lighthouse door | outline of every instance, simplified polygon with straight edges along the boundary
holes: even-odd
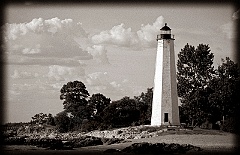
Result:
[[[168,122],[168,113],[164,113],[164,122]]]

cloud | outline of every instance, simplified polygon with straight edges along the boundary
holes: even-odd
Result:
[[[156,39],[156,34],[158,34],[160,30],[159,29],[163,26],[163,22],[164,18],[161,16],[160,15],[152,25],[148,24],[144,26],[145,25],[142,25],[140,30],[138,31],[137,32],[138,37],[141,42],[143,45],[143,46],[147,47],[151,47],[151,46],[155,45]]]
[[[68,34],[68,35],[72,35],[80,37],[80,36],[85,37],[87,37],[87,33],[85,31],[82,27],[80,23],[74,23],[72,19],[68,19],[60,20],[60,19],[56,17],[54,18],[45,20],[42,18],[34,19],[30,22],[28,23],[23,23],[15,24],[17,23],[9,24],[8,23],[4,26],[5,32],[5,40],[15,40],[19,38],[28,34],[34,33],[35,34],[47,34],[51,36],[57,35],[61,36],[60,35],[64,36]]]
[[[98,34],[92,36],[91,38],[93,43],[96,44],[109,44],[126,47],[135,47],[133,48],[139,47],[137,48],[155,47],[155,43],[156,35],[159,31],[159,29],[163,26],[163,22],[164,18],[160,15],[152,25],[149,24],[141,26],[140,30],[134,32],[130,29],[132,28],[125,28],[125,26],[123,23],[119,25],[115,26],[110,30],[103,31]]]
[[[79,67],[70,67],[55,65],[51,65],[53,66],[49,66],[49,71],[47,75],[47,78],[48,76],[51,80],[62,81],[70,81],[75,80],[79,78],[79,76],[84,76],[85,74],[85,70],[83,68]]]
[[[12,76],[11,74],[11,78],[17,79],[22,78],[26,79],[30,78],[34,78],[39,77],[39,74],[37,73],[25,72],[27,71],[19,72],[18,70],[14,70],[14,72]]]
[[[108,44],[114,44],[122,46],[124,46],[128,47],[137,43],[138,43],[138,41],[135,33],[131,31],[131,28],[125,28],[125,26],[122,22],[120,25],[115,26],[110,30],[108,30],[100,32],[100,34],[92,36],[92,39],[93,43],[98,44],[103,44],[101,43]]]
[[[64,58],[51,58],[46,57],[34,58],[25,56],[13,55],[14,56],[10,56],[5,59],[4,58],[5,64],[20,65],[40,65],[44,66],[55,65],[72,66],[85,66],[86,64],[81,61],[83,60],[87,60],[91,58],[92,58],[92,56],[82,57]]]
[[[96,86],[105,85],[109,84],[108,79],[107,81],[108,77],[107,72],[96,72],[94,73],[88,74],[86,77],[86,81],[88,85],[92,86]]]
[[[48,90],[52,90],[52,87],[47,83],[40,80],[37,80],[33,83],[21,83],[13,84],[9,86],[8,91],[14,91],[19,94],[26,93],[26,91],[32,91],[30,92],[35,91]]]
[[[232,21],[230,22],[220,26],[221,33],[222,32],[225,34],[226,38],[231,39],[237,38],[236,37],[236,33],[235,22]]]
[[[83,68],[77,67],[79,68],[73,67],[67,67],[63,66],[53,65],[54,66],[49,66],[49,68],[48,77],[53,78],[58,81],[62,81],[63,80],[68,81],[72,81],[70,80],[76,79],[80,76],[84,76],[85,74],[85,72]]]
[[[107,55],[107,51],[103,45],[93,45],[92,47],[88,47],[86,50],[92,55],[94,60],[99,63],[104,64],[109,64],[109,61]]]
[[[84,83],[86,84],[87,88],[91,94],[96,93],[101,93],[108,96],[115,96],[119,98],[130,94],[131,90],[132,89],[127,86],[128,80],[126,79],[121,82],[113,81],[110,80],[110,79],[107,72],[97,72],[86,75],[85,78]]]
[[[232,21],[229,22],[220,26],[220,31],[224,33],[226,37],[226,38],[231,39],[235,39],[237,36],[237,30],[236,26],[239,18],[239,15],[240,9],[238,10],[237,11],[233,13],[232,17]]]
[[[82,27],[80,23],[75,23],[72,19],[68,19],[60,20],[58,17],[50,19],[45,20],[41,18],[35,19],[28,23],[10,24],[6,24],[3,26],[4,32],[4,38],[5,42],[4,47],[9,58],[16,56],[20,56],[24,59],[33,62],[36,64],[39,62],[41,58],[45,58],[49,60],[50,58],[55,59],[77,58],[80,60],[92,59],[92,56],[88,52],[83,50],[80,46],[74,39],[78,37],[87,38],[88,35]],[[22,63],[26,63],[23,60]],[[34,61],[38,59],[39,61]],[[33,59],[32,61],[29,59]]]

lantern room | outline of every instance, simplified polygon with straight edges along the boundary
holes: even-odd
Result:
[[[172,39],[171,36],[171,30],[167,25],[167,23],[165,23],[165,26],[160,29],[160,35],[157,35],[157,40],[164,39]]]

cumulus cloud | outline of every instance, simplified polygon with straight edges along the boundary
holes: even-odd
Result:
[[[77,67],[70,67],[55,65],[51,65],[53,66],[49,66],[49,71],[47,75],[47,78],[48,76],[51,80],[62,81],[68,81],[75,80],[79,78],[79,76],[84,76],[85,74],[85,72],[83,68]]]
[[[8,23],[4,26],[5,32],[5,40],[15,40],[21,37],[31,33],[40,34],[48,34],[52,36],[57,35],[61,35],[59,34],[65,35],[67,34],[72,35],[76,35],[80,36],[87,37],[87,33],[85,31],[82,27],[80,23],[74,23],[72,19],[66,19],[62,20],[56,17],[54,18],[45,20],[42,18],[36,18],[31,21],[32,22],[26,23],[22,23],[16,24],[18,23],[8,24]]]
[[[141,25],[141,29],[136,32],[134,32],[130,29],[132,28],[125,28],[125,26],[123,23],[119,25],[115,26],[110,30],[103,31],[98,34],[95,35],[91,38],[93,43],[96,44],[111,44],[126,47],[134,46],[132,47],[140,46],[143,48],[147,47],[151,47],[156,44],[155,43],[156,35],[159,31],[159,30],[163,25],[163,17],[161,16],[156,19],[156,20],[153,24]]]
[[[96,35],[95,34],[92,38],[93,43],[98,44],[104,43],[107,44],[114,44],[124,46],[128,46],[128,47],[137,43],[138,41],[135,33],[131,31],[131,28],[125,28],[125,26],[122,22],[120,25],[115,26],[110,30],[100,32],[100,34]]]
[[[87,38],[87,34],[80,24],[75,22],[71,19],[66,19],[62,20],[58,18],[54,18],[45,20],[41,18],[37,18],[39,19],[34,19],[28,23],[10,24],[6,24],[3,26],[4,30],[5,50],[9,57],[15,56],[17,55],[30,57],[27,59],[46,58],[54,58],[58,59],[63,58],[63,59],[76,57],[80,60],[84,59],[90,59],[93,57],[85,51],[76,43],[75,38],[78,37]]]
[[[86,50],[93,56],[93,59],[99,63],[104,64],[109,64],[108,58],[107,55],[107,51],[103,45],[93,45],[92,47],[88,47]]]
[[[156,34],[158,34],[160,30],[159,29],[163,26],[163,22],[164,18],[161,16],[160,15],[152,25],[148,24],[146,25],[142,25],[140,30],[138,31],[137,32],[138,37],[142,44],[147,47],[152,46],[156,41]]]

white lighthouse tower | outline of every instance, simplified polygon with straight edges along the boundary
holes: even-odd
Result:
[[[151,124],[152,126],[171,125],[180,125],[179,117],[178,100],[177,95],[176,72],[175,62],[174,49],[174,40],[171,36],[171,30],[167,25],[167,23],[164,24],[166,25],[159,30],[161,31],[160,35],[157,35],[157,43],[158,41],[157,50],[156,63],[154,83],[153,99],[152,106],[152,111]]]

